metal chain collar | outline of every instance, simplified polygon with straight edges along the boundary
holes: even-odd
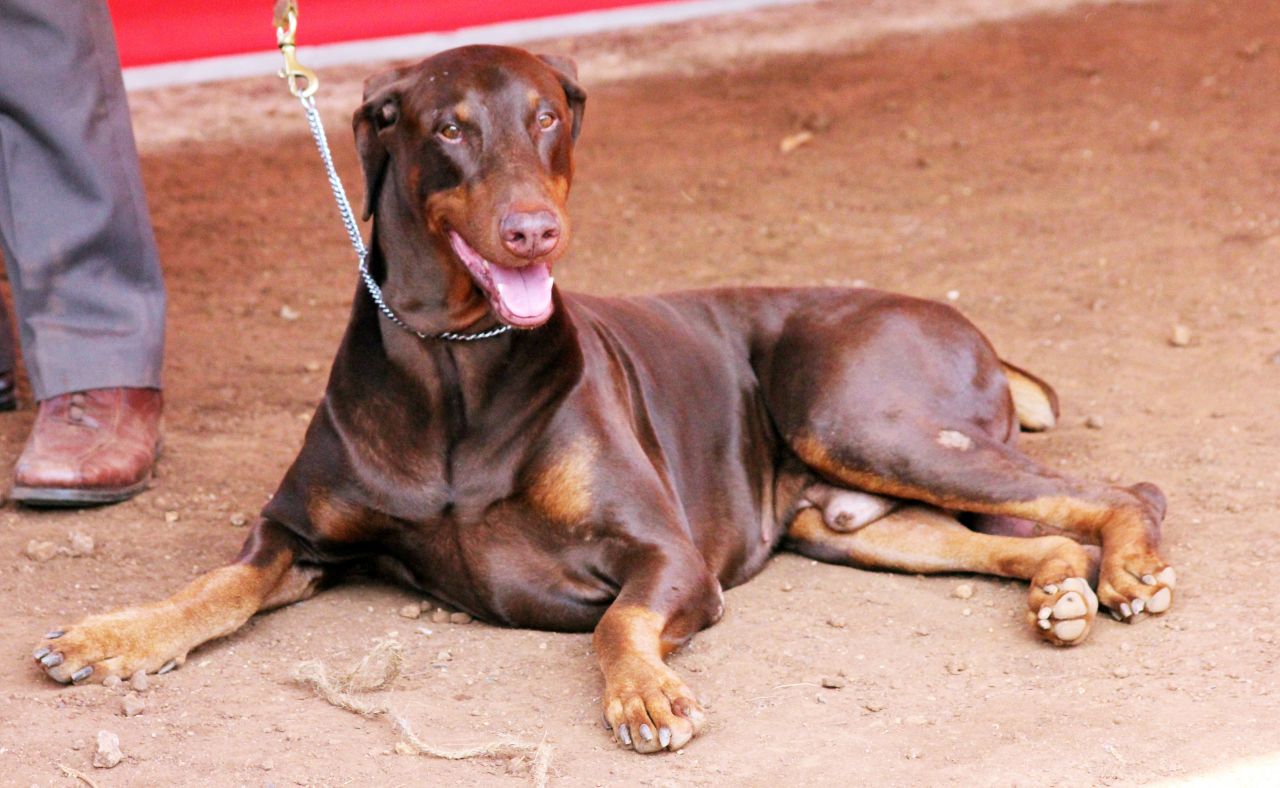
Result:
[[[498,336],[512,330],[510,325],[503,324],[481,332],[467,333],[448,331],[432,334],[425,333],[413,328],[406,323],[386,304],[381,289],[368,271],[367,264],[368,251],[365,246],[344,189],[336,171],[322,123],[313,95],[301,95],[299,99],[306,113],[307,121],[325,168],[329,184],[350,241],[357,255],[359,273],[370,296],[382,314],[392,323],[424,340],[435,339],[450,341],[475,341]]]

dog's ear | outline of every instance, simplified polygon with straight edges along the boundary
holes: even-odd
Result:
[[[365,196],[363,208],[363,217],[366,221],[372,216],[388,165],[389,153],[383,138],[385,132],[398,122],[400,115],[400,70],[393,69],[373,76],[366,80],[364,88],[364,102],[356,111],[353,117],[353,129],[365,179]]]
[[[580,133],[585,106],[586,94],[577,81],[577,65],[571,58],[553,55],[539,55],[536,56],[556,72],[566,96],[572,115],[572,138],[576,141]]]

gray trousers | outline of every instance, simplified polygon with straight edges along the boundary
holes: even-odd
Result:
[[[159,387],[164,339],[165,294],[152,227],[147,208],[113,32],[105,0],[0,0],[0,244],[12,289],[25,364],[37,400],[72,391],[121,386]]]

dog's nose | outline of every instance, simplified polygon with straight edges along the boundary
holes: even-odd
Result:
[[[527,258],[536,258],[547,254],[557,245],[561,232],[560,224],[554,215],[548,211],[510,212],[502,220],[500,226],[501,239],[505,247],[516,256]]]

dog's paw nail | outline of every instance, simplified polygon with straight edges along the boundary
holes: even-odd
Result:
[[[642,738],[647,742],[653,741],[653,734],[649,725],[642,723],[639,728],[639,732]]]
[[[33,657],[36,661],[40,661],[44,657],[51,652],[51,649],[47,647],[42,647],[34,652]]]
[[[625,746],[632,746],[632,740],[628,725],[623,723],[618,730],[618,734],[620,739]]]
[[[604,728],[608,730],[612,730],[613,726],[609,721],[607,717],[602,715],[601,720]]]
[[[1121,615],[1123,619],[1127,619],[1133,617],[1133,611],[1128,603],[1120,603],[1120,609]]]
[[[1134,615],[1141,614],[1145,608],[1145,604],[1144,600],[1140,599],[1135,599],[1132,603],[1132,608]]]
[[[671,741],[671,733],[670,729],[666,727],[662,727],[659,731],[659,742],[662,748],[668,747]]]
[[[71,679],[72,683],[76,683],[82,681],[90,676],[94,672],[94,668],[91,666],[86,666],[72,674]]]
[[[44,635],[44,639],[56,639],[62,637],[66,632],[62,630],[52,630]]]
[[[1053,595],[1057,593],[1059,589],[1056,584],[1051,584],[1044,586],[1043,590],[1046,594]]]
[[[1052,614],[1052,609],[1048,606],[1044,606],[1040,608],[1038,613],[1037,618],[1042,621],[1049,619]]]
[[[53,668],[59,666],[64,662],[64,658],[62,654],[57,652],[53,652],[45,655],[38,661],[46,668]]]
[[[1141,578],[1142,583],[1149,586],[1156,585],[1157,581],[1153,575],[1149,574],[1145,574]]]
[[[1159,590],[1147,601],[1146,608],[1149,613],[1158,614],[1162,613],[1168,610],[1171,604],[1172,598],[1171,591],[1167,587]]]
[[[1115,610],[1109,610],[1109,613],[1115,621],[1122,622],[1124,619],[1120,612]]]
[[[169,660],[157,671],[157,675],[165,674],[175,669],[178,665],[177,660]]]
[[[1171,589],[1176,587],[1176,573],[1172,567],[1167,567],[1156,575],[1156,579],[1161,583]]]
[[[1037,625],[1042,629],[1046,630],[1050,629],[1052,625],[1050,621],[1046,618],[1038,619]]]

